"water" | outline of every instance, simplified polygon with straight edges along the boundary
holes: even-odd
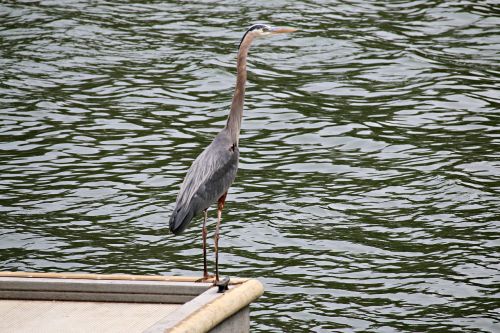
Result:
[[[180,183],[190,163],[225,123],[234,85],[236,49],[245,28],[256,21],[298,27],[301,32],[255,42],[249,57],[249,81],[241,140],[241,162],[238,177],[229,194],[222,227],[221,269],[224,275],[259,278],[265,285],[266,293],[252,309],[252,332],[500,332],[499,185],[500,14],[494,1],[332,2],[195,2],[18,1],[0,4],[0,270],[30,271],[200,275],[202,270],[200,219],[178,238],[168,234],[167,224]],[[215,212],[211,210],[210,233],[214,227]]]

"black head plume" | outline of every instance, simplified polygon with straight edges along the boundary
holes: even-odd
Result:
[[[267,25],[263,24],[255,24],[251,26],[250,26],[248,30],[246,31],[241,40],[238,48],[240,48],[241,44],[245,38],[248,33],[252,31],[261,29],[265,31],[272,29]]]

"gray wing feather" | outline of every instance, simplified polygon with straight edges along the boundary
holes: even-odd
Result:
[[[179,191],[174,211],[170,219],[170,229],[174,234],[178,234],[182,232],[193,218],[218,200],[230,187],[236,176],[238,164],[239,152],[237,146],[232,144],[230,140],[225,136],[224,131],[218,134],[213,142],[196,158],[188,171]]]

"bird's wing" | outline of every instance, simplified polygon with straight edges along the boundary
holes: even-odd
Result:
[[[195,160],[188,171],[179,191],[174,211],[170,220],[170,230],[176,234],[182,232],[193,218],[219,199],[229,188],[236,176],[239,154],[238,147],[232,144],[227,140],[219,135],[214,140]]]

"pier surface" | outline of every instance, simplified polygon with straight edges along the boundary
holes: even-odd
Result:
[[[249,304],[263,294],[263,286],[258,280],[232,278],[227,291],[221,292],[213,285],[213,281],[202,281],[195,277],[120,275],[56,273],[0,272],[0,333],[28,333],[59,332],[75,333],[92,332],[112,333],[125,332],[164,333],[194,333],[198,332],[225,333],[249,333]]]
[[[142,332],[167,315],[179,308],[182,304],[140,303],[69,301],[12,300],[0,300],[0,312],[2,316],[0,323],[0,332],[9,333],[54,332],[69,332],[80,333],[95,332],[110,333],[127,332],[131,333]]]

